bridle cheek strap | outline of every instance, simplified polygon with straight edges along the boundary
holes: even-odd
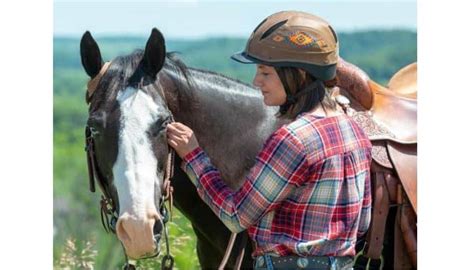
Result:
[[[98,74],[87,83],[87,87],[86,100],[87,103],[90,103],[90,100],[99,83],[101,79],[108,69],[110,65],[110,62],[105,62]]]

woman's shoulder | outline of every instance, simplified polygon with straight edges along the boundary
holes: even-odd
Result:
[[[315,147],[320,149],[328,147],[330,148],[337,147],[346,149],[351,148],[351,145],[361,147],[368,145],[365,141],[368,141],[367,137],[353,119],[345,114],[340,114],[327,117],[323,117],[312,114],[304,114],[286,126],[289,132],[299,139],[303,145]]]
[[[302,151],[306,152],[307,148],[306,145],[308,142],[308,138],[311,137],[317,136],[317,132],[313,131],[311,125],[311,120],[301,117],[299,117],[289,123],[282,126],[276,130],[274,132],[270,137],[269,140],[280,142],[288,144],[292,144],[293,146],[298,148]]]
[[[286,128],[297,136],[302,138],[312,135],[310,136],[318,135],[320,130],[328,127],[337,125],[340,121],[341,122],[347,121],[348,116],[344,114],[340,114],[326,117],[314,114],[308,113],[303,113],[298,116],[295,120],[290,123],[286,125]]]
[[[271,143],[274,144],[287,144],[292,145],[292,147],[300,148],[303,150],[304,146],[303,141],[300,134],[297,131],[296,125],[295,121],[292,122],[284,125],[279,128],[272,133],[267,140],[265,144]]]

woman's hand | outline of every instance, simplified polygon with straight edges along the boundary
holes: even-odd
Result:
[[[199,145],[193,131],[190,128],[183,124],[178,122],[174,122],[167,125],[167,136],[168,144],[175,149],[175,150],[180,157],[183,158],[189,153],[196,149]]]

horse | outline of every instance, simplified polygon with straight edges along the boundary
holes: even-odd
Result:
[[[98,44],[87,30],[81,38],[81,62],[90,79],[85,99],[89,104],[89,116],[86,129],[86,140],[91,191],[95,190],[94,177],[103,191],[102,212],[104,226],[116,233],[123,247],[131,266],[134,260],[159,255],[159,241],[166,233],[166,222],[169,214],[164,205],[165,199],[170,196],[169,180],[173,187],[174,205],[191,223],[197,239],[196,251],[202,269],[216,269],[221,267],[222,258],[227,257],[225,268],[252,268],[252,242],[246,240],[246,231],[236,235],[234,246],[227,246],[232,234],[203,201],[199,197],[194,186],[180,167],[181,158],[172,155],[166,142],[165,127],[167,123],[176,120],[192,128],[201,146],[221,173],[224,181],[233,189],[238,189],[243,182],[265,140],[273,131],[290,121],[275,117],[278,108],[264,106],[260,92],[250,85],[214,72],[187,67],[175,54],[167,52],[164,37],[155,27],[151,32],[144,50],[138,50],[126,56],[118,56],[110,62],[103,62]],[[367,112],[371,108],[365,108],[359,104],[374,105],[360,98],[371,81],[362,79],[352,65],[341,60],[339,71],[341,95],[346,94],[355,107],[344,104],[345,112]],[[171,256],[166,253],[163,263],[172,264]],[[392,166],[391,171],[394,177],[398,175]],[[381,137],[384,142],[391,138]],[[403,196],[403,189],[397,196]],[[355,73],[359,78],[353,79]]]

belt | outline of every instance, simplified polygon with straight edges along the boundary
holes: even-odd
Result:
[[[276,257],[267,254],[260,256],[256,257],[254,263],[254,270],[261,270],[266,269],[270,270],[275,269],[275,270],[282,269],[296,269],[335,270],[352,269],[353,262],[353,258],[349,256],[340,257],[328,256],[306,256],[308,257],[290,256]]]

